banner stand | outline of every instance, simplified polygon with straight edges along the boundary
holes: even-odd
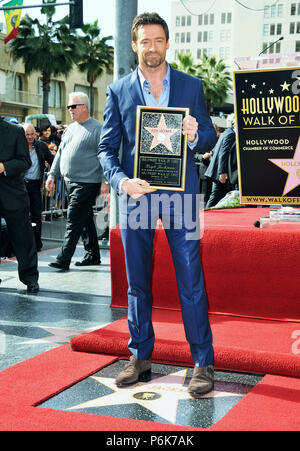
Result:
[[[291,223],[300,228],[300,80],[300,53],[284,55],[265,55],[255,58],[239,58],[235,61],[240,70],[234,72],[234,83],[237,147],[240,200],[241,204],[247,204],[266,205],[271,207],[270,216],[261,218],[259,227],[290,225]]]

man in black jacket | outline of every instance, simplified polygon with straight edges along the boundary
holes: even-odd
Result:
[[[9,123],[0,117],[0,217],[4,217],[6,222],[10,238],[18,263],[18,272],[20,281],[27,286],[27,291],[31,293],[35,293],[39,290],[38,279],[39,276],[37,266],[38,262],[37,257],[36,246],[29,213],[29,200],[24,181],[24,174],[26,170],[30,168],[31,164],[28,145],[23,128],[17,125]]]
[[[234,119],[232,120],[232,126],[226,129],[221,135],[213,151],[213,156],[205,174],[205,176],[213,180],[212,187],[212,191],[209,199],[206,205],[206,208],[210,208],[214,206],[232,189],[231,182],[228,175],[229,171],[229,160],[231,153],[234,155],[231,149],[235,148],[236,136],[234,125]]]
[[[45,168],[45,161],[51,166],[55,156],[53,155],[46,144],[40,140],[35,140],[35,130],[33,124],[26,123],[23,127],[24,129],[29,148],[32,165],[25,173],[25,183],[30,201],[30,207],[31,221],[36,224],[36,231],[35,235],[37,250],[40,251],[43,245],[41,238],[42,230],[42,200],[41,189],[43,181]]]

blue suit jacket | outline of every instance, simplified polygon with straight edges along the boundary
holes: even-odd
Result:
[[[125,177],[133,178],[135,145],[136,117],[136,106],[145,104],[137,69],[134,72],[115,82],[107,88],[107,100],[104,112],[104,122],[99,147],[98,155],[106,177],[113,188],[117,191],[120,180]],[[199,182],[193,156],[194,151],[206,152],[212,149],[216,143],[217,137],[206,107],[201,80],[176,70],[170,67],[170,88],[169,107],[182,108],[190,108],[190,114],[196,118],[199,125],[197,146],[193,151],[189,150],[187,160],[186,193],[199,193]],[[122,143],[122,154],[119,159],[119,151]]]

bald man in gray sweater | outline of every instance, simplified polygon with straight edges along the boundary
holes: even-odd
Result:
[[[56,178],[63,177],[66,183],[69,199],[66,229],[64,240],[61,250],[57,257],[55,262],[51,262],[49,266],[57,269],[68,270],[80,236],[84,233],[84,240],[85,254],[83,260],[74,264],[80,266],[97,265],[101,263],[97,233],[93,217],[93,209],[97,195],[108,193],[108,186],[105,181],[102,168],[97,157],[97,147],[99,142],[102,127],[100,122],[90,117],[89,110],[89,98],[83,93],[72,93],[69,97],[68,109],[74,121],[63,134],[62,141],[50,170],[46,185],[49,192],[52,188]]]

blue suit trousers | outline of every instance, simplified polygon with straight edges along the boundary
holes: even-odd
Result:
[[[152,298],[150,284],[153,249],[153,242],[156,222],[160,218],[165,226],[165,218],[161,210],[154,211],[149,207],[147,212],[148,216],[148,226],[133,229],[130,225],[130,215],[135,207],[127,208],[125,214],[120,204],[121,234],[124,249],[128,283],[128,323],[130,335],[129,349],[136,358],[144,360],[149,359],[153,350],[155,337],[152,322]],[[214,355],[212,343],[212,334],[209,322],[207,300],[200,256],[200,234],[198,239],[187,239],[189,231],[183,222],[181,227],[175,226],[180,218],[171,212],[165,231],[171,251],[175,269],[184,327],[187,340],[189,344],[193,360],[195,365],[203,366],[212,365],[214,360]],[[150,195],[148,198],[150,206]]]

